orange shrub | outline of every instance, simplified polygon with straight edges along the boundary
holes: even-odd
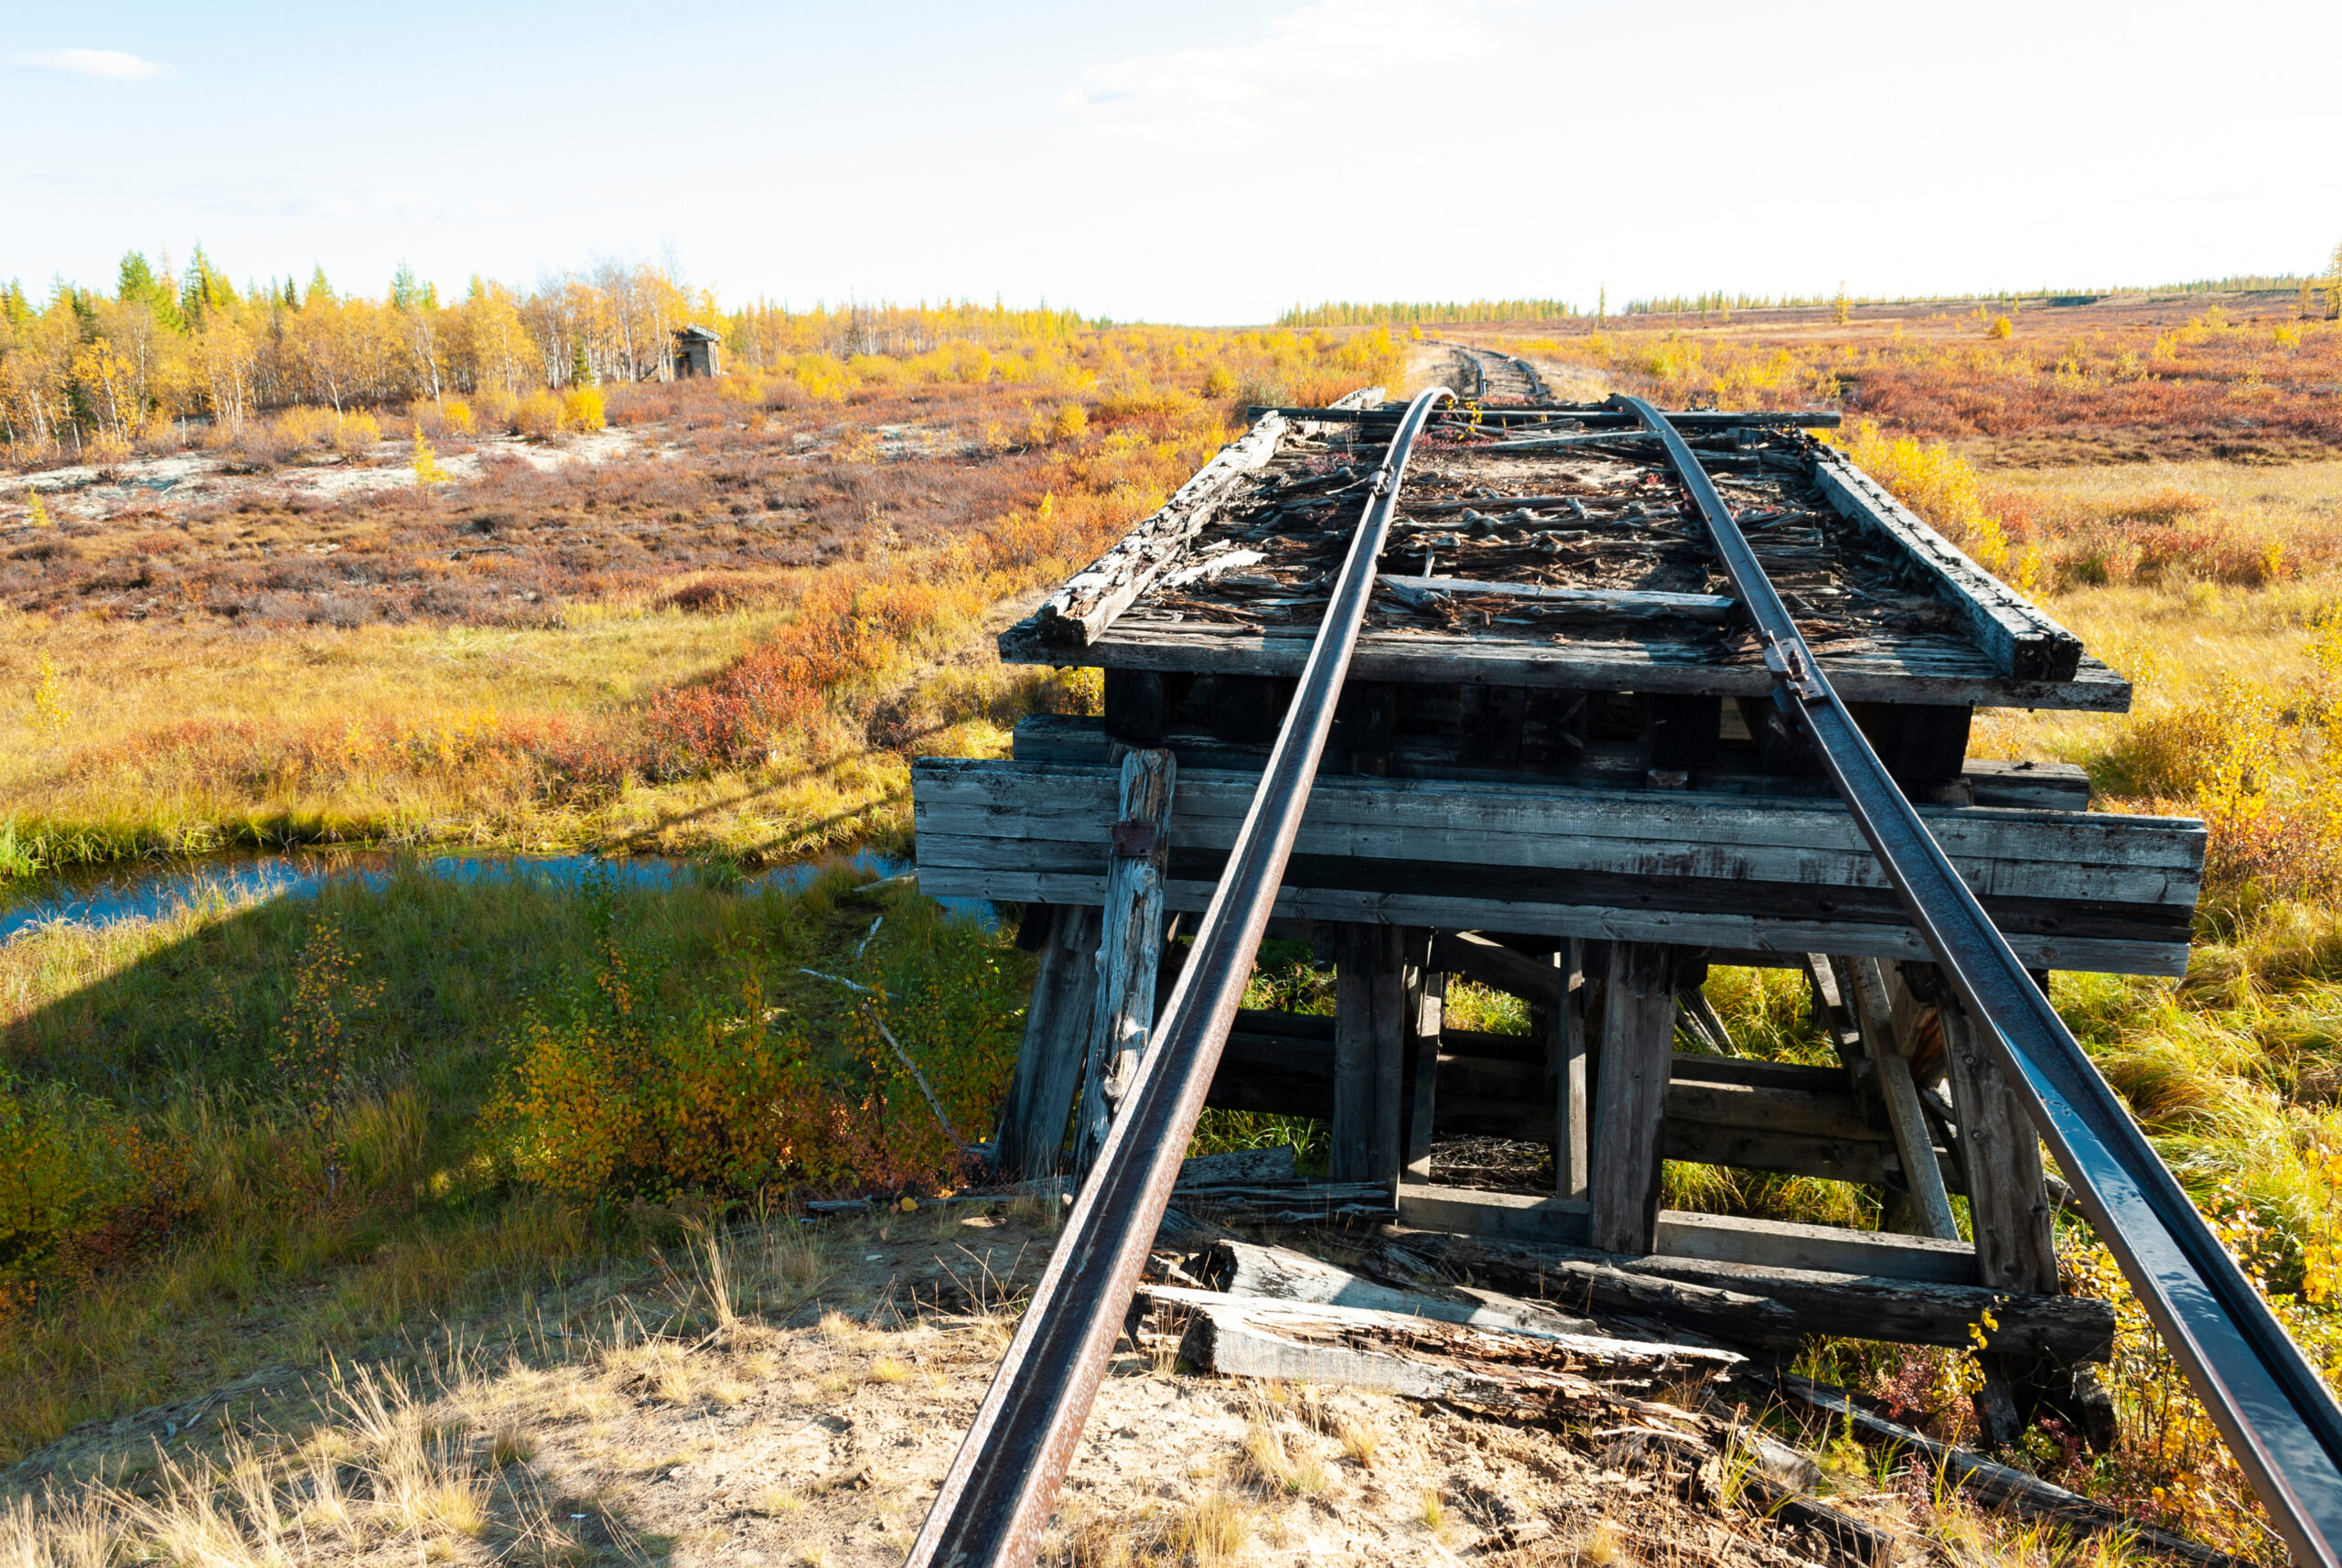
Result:
[[[558,433],[563,424],[563,406],[560,399],[548,390],[539,389],[520,400],[511,413],[511,427],[514,434],[532,439],[545,440]]]

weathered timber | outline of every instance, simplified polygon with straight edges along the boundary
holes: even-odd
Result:
[[[1924,1234],[1955,1240],[1961,1235],[1937,1158],[1933,1133],[1921,1107],[1909,1063],[1902,1053],[1893,1027],[1891,1001],[1876,960],[1852,957],[1833,966],[1849,989],[1894,1136],[1906,1186]]]
[[[1430,960],[1429,940],[1414,940],[1409,945],[1422,949],[1405,972],[1405,1034],[1402,1042],[1407,1075],[1402,1179],[1425,1181],[1430,1178],[1436,1102],[1439,1051],[1444,1028],[1447,973]]]
[[[1763,428],[1837,428],[1843,420],[1839,411],[1695,411],[1670,412],[1669,421],[1686,432],[1738,427]],[[1598,405],[1533,403],[1479,407],[1467,413],[1445,415],[1445,419],[1498,424],[1565,418],[1586,424],[1631,430],[1638,426],[1633,414]],[[1252,405],[1247,415],[1256,420],[1273,413],[1295,421],[1377,423],[1396,420],[1403,410],[1398,407],[1347,408],[1338,405],[1323,408],[1274,405]]]
[[[1180,1207],[1192,1215],[1232,1227],[1327,1225],[1371,1225],[1390,1223],[1395,1217],[1387,1184],[1331,1181],[1249,1185],[1230,1182],[1177,1188],[1176,1195]]]
[[[1279,913],[1326,918],[1902,958],[1927,950],[1864,843],[1835,802],[1485,782],[1327,777],[1317,779],[1280,897]],[[2194,821],[1943,806],[1922,809],[1923,818],[2025,961],[2072,969],[2174,972],[2182,967],[2205,840]],[[924,758],[914,768],[922,887],[933,894],[1073,903],[1102,898],[1103,872],[1096,850],[1115,813],[1112,769],[1069,765]],[[1241,773],[1183,769],[1166,893],[1167,908],[1201,908],[1248,801],[1252,778]]]
[[[1992,1288],[2014,1292],[2055,1291],[2059,1278],[2038,1136],[2015,1090],[2008,1084],[1974,1025],[1955,1002],[1946,999],[1939,1006],[1954,1108],[1971,1189],[1969,1197],[1981,1282]]]
[[[2003,672],[2019,679],[2062,681],[2072,679],[2081,661],[2080,640],[1982,567],[1835,450],[1817,448],[1812,459],[1814,478],[1834,509],[1900,548],[1944,601],[1961,616],[1972,639]],[[1841,694],[1851,701],[1859,698],[1841,686]]]
[[[1768,1380],[1788,1398],[1842,1421],[1863,1436],[1916,1453],[1987,1506],[2019,1515],[2100,1532],[2125,1536],[2152,1551],[2210,1568],[2248,1568],[2252,1560],[2234,1556],[2123,1516],[2117,1510],[2030,1475],[1937,1440],[1865,1410],[1842,1391],[1784,1371]]]
[[[1181,1348],[1182,1359],[1210,1373],[1370,1388],[1413,1398],[1454,1400],[1481,1405],[1556,1412],[1584,1407],[1602,1398],[1602,1384],[1649,1385],[1656,1381],[1725,1376],[1745,1359],[1730,1351],[1686,1345],[1474,1326],[1367,1309],[1226,1295],[1217,1292],[1153,1285],[1143,1288],[1157,1307],[1170,1306],[1190,1317]]]
[[[1555,1155],[1555,1197],[1563,1199],[1588,1200],[1591,1187],[1590,1136],[1592,1080],[1584,942],[1565,938],[1559,954],[1562,992],[1560,1004],[1552,1019],[1556,1054],[1553,1144]]]
[[[1007,1180],[1053,1176],[1060,1166],[1069,1118],[1082,1075],[1097,979],[1096,955],[1101,915],[1096,906],[1074,905],[1054,908],[1041,953],[1025,1032],[994,1139],[1000,1173]]]
[[[1190,542],[1230,499],[1246,477],[1268,464],[1289,425],[1282,415],[1264,415],[1246,435],[1225,447],[1174,494],[1167,502],[1046,601],[1033,620],[1037,633],[1053,645],[1080,647],[1094,642],[1112,622],[1184,553]]]
[[[1971,806],[2081,812],[2090,805],[2090,782],[2086,771],[2075,764],[1966,758],[1953,786]],[[1016,761],[1102,765],[1115,760],[1108,731],[1116,707],[1117,679],[1170,679],[1153,672],[1108,669],[1106,675],[1108,719],[1057,714],[1028,715],[1015,725],[1013,752]],[[1182,768],[1240,771],[1258,768],[1260,757],[1213,746],[1202,732],[1135,729],[1129,735],[1116,728],[1112,735],[1131,744],[1171,745],[1181,753]],[[1784,785],[1780,779],[1755,778],[1745,780],[1717,770],[1706,770],[1699,782],[1699,788],[1778,794]],[[1817,782],[1812,788],[1818,796],[1828,787]]]
[[[1399,1168],[1397,1084],[1405,1033],[1403,962],[1399,927],[1347,922],[1335,929],[1335,951],[1337,962],[1333,1114],[1330,1130],[1329,1173],[1335,1181],[1396,1183]]]
[[[1377,584],[1410,605],[1423,605],[1438,596],[1487,595],[1591,608],[1605,608],[1633,614],[1648,612],[1673,614],[1695,620],[1721,622],[1728,618],[1735,602],[1728,596],[1639,590],[1580,588],[1525,583],[1505,583],[1461,578],[1384,574]]]
[[[1554,1334],[1595,1334],[1602,1331],[1591,1319],[1569,1316],[1542,1302],[1519,1301],[1485,1292],[1476,1295],[1450,1287],[1430,1290],[1403,1290],[1382,1284],[1305,1253],[1233,1239],[1213,1242],[1197,1267],[1197,1275],[1209,1288],[1234,1295],[1369,1309],[1474,1326]]]
[[[1643,1253],[1653,1250],[1661,1172],[1661,1130],[1669,1100],[1671,1047],[1676,1006],[1674,989],[1675,956],[1671,948],[1657,943],[1619,943],[1612,949],[1605,998],[1602,1055],[1591,1137],[1590,1235],[1594,1247],[1612,1252]]]
[[[1167,856],[1176,762],[1168,750],[1133,749],[1123,760],[1119,783],[1120,814],[1110,832],[1097,983],[1077,1135],[1076,1170],[1086,1175],[1102,1146],[1144,1049],[1155,1013],[1155,989],[1163,947],[1163,876]]]
[[[1525,955],[1475,931],[1442,931],[1433,938],[1430,959],[1432,965],[1536,1005],[1552,1005],[1557,1002],[1560,978],[1552,964]]]
[[[1634,1268],[1606,1256],[1480,1239],[1410,1230],[1368,1251],[1366,1259],[1381,1276],[1418,1283],[1425,1262],[1437,1271],[1435,1283],[1462,1279],[1552,1302],[1566,1312],[1649,1319],[1751,1345],[1782,1348],[1798,1344],[1802,1331],[1797,1316],[1783,1304],[1746,1287],[1688,1283]]]
[[[1695,693],[1764,698],[1772,682],[1760,661],[1723,662],[1711,639],[1658,638],[1619,633],[1563,639],[1498,629],[1464,636],[1413,628],[1370,628],[1361,634],[1349,669],[1353,679],[1562,687],[1574,690]],[[2070,678],[2048,680],[2012,676],[1962,635],[1908,632],[1888,646],[1822,650],[1817,661],[1848,702],[1916,703],[2126,712],[2133,693],[2127,679],[2086,655]],[[1000,633],[998,650],[1005,662],[1298,675],[1310,647],[1305,625],[1251,628],[1215,623],[1171,621],[1128,615],[1084,650],[1046,641],[1029,618]]]
[[[1977,1283],[1974,1251],[1965,1244],[1814,1225],[1662,1209],[1656,1223],[1656,1255],[1954,1284]],[[1588,1246],[1588,1206],[1558,1199],[1403,1183],[1397,1202],[1402,1223],[1413,1228],[1582,1247]]]

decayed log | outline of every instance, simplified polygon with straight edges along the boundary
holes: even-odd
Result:
[[[1173,563],[1238,489],[1243,478],[1269,463],[1288,426],[1283,415],[1271,413],[1262,418],[1246,435],[1224,447],[1164,505],[1088,567],[1074,575],[1041,607],[1035,619],[1035,629],[1045,641],[1062,646],[1084,647],[1090,643]]]
[[[1148,1285],[1152,1302],[1191,1315],[1181,1357],[1201,1369],[1221,1374],[1367,1387],[1415,1398],[1445,1399],[1488,1406],[1552,1412],[1585,1409],[1610,1402],[1608,1386],[1726,1375],[1743,1358],[1714,1348],[1601,1337],[1479,1327],[1376,1310],[1226,1295],[1213,1291]]]
[[[1163,880],[1176,769],[1174,755],[1166,749],[1133,750],[1123,758],[1120,782],[1121,815],[1110,833],[1106,895],[1082,1098],[1079,1110],[1076,1169],[1086,1174],[1102,1146],[1141,1057],[1155,1014],[1155,988],[1163,943]]]
[[[1209,1287],[1232,1295],[1371,1309],[1480,1327],[1557,1333],[1596,1334],[1600,1327],[1591,1320],[1565,1316],[1547,1305],[1488,1292],[1402,1290],[1376,1283],[1322,1260],[1287,1249],[1225,1239],[1209,1247],[1198,1267],[1198,1277]]]
[[[1978,1499],[1997,1509],[2095,1531],[2130,1535],[2148,1549],[2210,1568],[2247,1568],[2247,1560],[2204,1546],[2199,1542],[2124,1518],[2118,1511],[2030,1475],[1946,1444],[1871,1412],[1853,1403],[1842,1391],[1784,1371],[1772,1380],[1786,1397],[1843,1421],[1863,1435],[1908,1448],[1953,1478]]]
[[[1798,1315],[1778,1302],[1750,1291],[1682,1281],[1619,1266],[1615,1261],[1569,1250],[1421,1231],[1376,1249],[1369,1254],[1378,1273],[1388,1278],[1413,1280],[1434,1266],[1450,1278],[1464,1277],[1521,1295],[1552,1299],[1568,1311],[1649,1318],[1750,1345],[1782,1348],[1797,1344],[1805,1331]]]
[[[2115,1322],[2111,1305],[2094,1297],[1999,1293],[1971,1286],[1658,1255],[1618,1260],[1564,1246],[1417,1232],[1392,1242],[1383,1255],[1411,1257],[1451,1278],[1467,1277],[1521,1295],[1551,1299],[1568,1311],[1631,1314],[1685,1326],[1734,1342],[1760,1346],[1793,1343],[1804,1334],[1821,1334],[1900,1343],[1962,1347],[1971,1344],[1970,1329],[1988,1309],[1999,1324],[1992,1344],[2012,1355],[2034,1355],[2073,1366],[2101,1362],[2111,1357]]]
[[[1061,906],[1053,911],[1043,945],[1026,1028],[996,1133],[997,1165],[1004,1179],[1037,1178],[1054,1175],[1060,1167],[1068,1120],[1081,1077],[1095,988],[1100,912],[1094,906]]]
[[[1174,1198],[1189,1214],[1231,1227],[1319,1224],[1370,1225],[1393,1222],[1397,1216],[1387,1182],[1296,1182],[1256,1185],[1232,1184],[1175,1187]]]

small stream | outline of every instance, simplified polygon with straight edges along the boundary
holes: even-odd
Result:
[[[693,886],[709,875],[703,863],[661,857],[487,854],[413,855],[376,851],[313,851],[221,855],[196,859],[142,863],[0,886],[0,944],[26,931],[61,922],[98,926],[123,920],[160,918],[191,904],[217,902],[233,905],[276,898],[312,898],[329,882],[356,881],[379,889],[401,871],[468,883],[531,879],[575,889],[592,878],[607,877],[621,887],[660,890]],[[884,877],[910,870],[909,861],[866,850],[850,855],[780,865],[739,879],[740,893],[801,888],[830,865],[843,863]],[[993,927],[998,920],[996,907],[983,899],[943,899],[944,907]]]

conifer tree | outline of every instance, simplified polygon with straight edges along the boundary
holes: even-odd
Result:
[[[576,339],[570,376],[571,384],[581,387],[596,385],[597,378],[588,358],[585,341],[582,336]]]

